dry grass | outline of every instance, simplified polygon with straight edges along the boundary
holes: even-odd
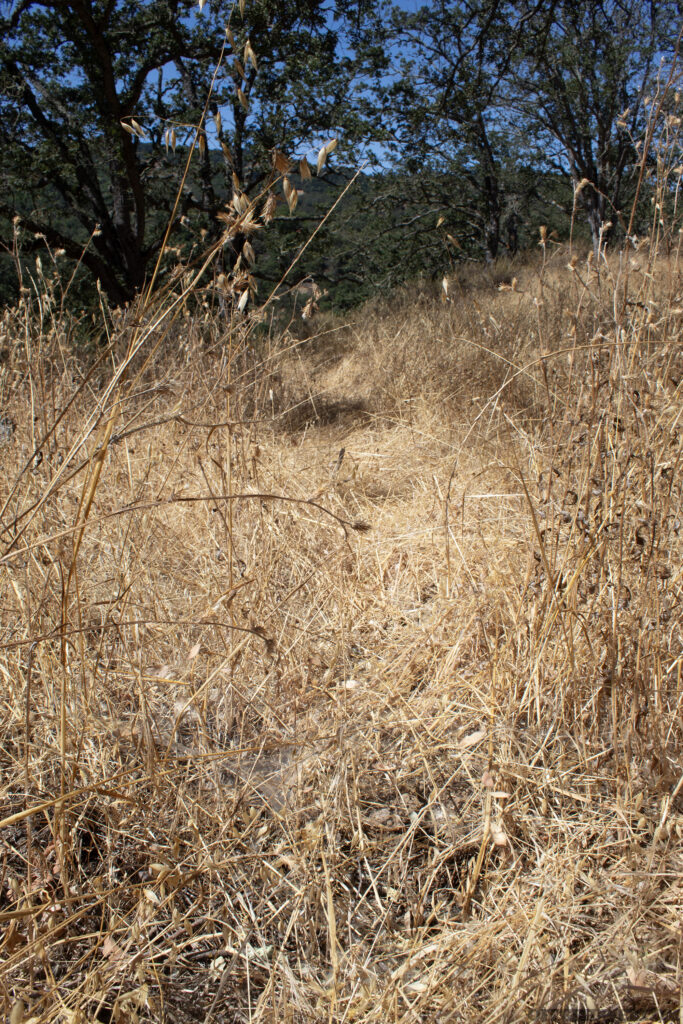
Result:
[[[451,284],[449,303],[405,293],[299,346],[287,337],[256,342],[244,324],[194,316],[173,327],[112,324],[112,351],[88,376],[65,341],[66,322],[25,302],[4,318],[0,653],[1,688],[2,1012],[34,1021],[398,1021],[678,1020],[681,1012],[683,835],[681,564],[682,279],[676,259],[648,261],[648,251],[595,268],[560,251],[498,290],[485,279]],[[116,388],[111,383],[134,337],[142,348]]]

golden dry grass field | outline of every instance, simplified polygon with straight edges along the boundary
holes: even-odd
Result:
[[[105,320],[110,345],[89,361],[75,357],[68,323],[44,293],[29,295],[2,319],[0,487],[0,1012],[10,1021],[266,1024],[681,1020],[683,963],[682,274],[676,254],[655,259],[648,245],[598,262],[547,250],[502,281],[483,270],[450,279],[446,299],[414,287],[342,320],[319,316],[306,338],[242,316],[230,323],[201,308],[186,317],[163,305]]]

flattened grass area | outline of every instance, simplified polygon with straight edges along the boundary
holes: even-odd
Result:
[[[417,287],[366,307],[347,321],[317,321],[312,339],[198,312],[174,322],[162,309],[110,319],[111,350],[90,370],[72,353],[66,322],[30,297],[2,320],[0,715],[2,887],[0,896],[2,1011],[12,1021],[320,1022],[679,1021],[683,900],[681,425],[683,286],[678,263],[638,251],[594,264],[560,251],[495,278],[485,271],[449,281],[447,302]]]

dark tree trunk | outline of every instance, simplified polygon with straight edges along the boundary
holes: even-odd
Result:
[[[500,195],[496,176],[486,175],[484,179],[485,211],[485,222],[484,226],[485,242],[485,253],[487,262],[492,262],[497,258],[500,244]]]
[[[500,242],[501,206],[501,199],[498,172],[484,119],[480,112],[476,122],[481,164],[483,172],[484,228],[484,241],[486,262],[492,262],[497,258]]]
[[[518,229],[518,217],[516,213],[512,212],[508,216],[505,222],[505,230],[507,238],[507,247],[509,252],[513,255],[517,254],[519,246]]]
[[[607,242],[612,231],[612,227],[606,228],[608,222],[607,211],[607,203],[605,197],[597,189],[587,185],[582,195],[583,203],[591,232],[592,247],[595,258],[599,256],[600,248]]]

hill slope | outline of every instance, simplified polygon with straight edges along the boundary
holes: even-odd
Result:
[[[320,320],[313,339],[261,339],[216,321],[145,324],[119,317],[109,359],[87,373],[53,335],[30,335],[19,311],[5,317],[2,411],[12,426],[0,451],[3,471],[2,807],[5,1010],[23,1000],[30,1020],[315,1021],[674,1020],[679,1013],[682,892],[680,422],[682,365],[679,267],[635,254],[627,282],[619,266],[595,269],[560,252],[544,267],[526,267],[500,291],[486,275],[449,282],[447,302],[405,290],[348,321]]]

